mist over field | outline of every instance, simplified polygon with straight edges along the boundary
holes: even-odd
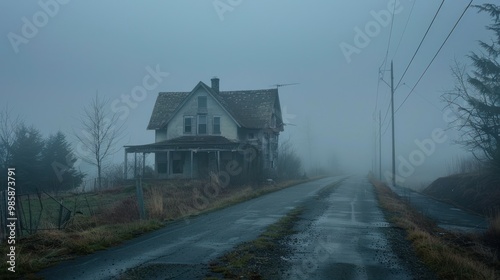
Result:
[[[449,126],[450,119],[440,95],[454,87],[450,67],[455,59],[468,65],[467,55],[478,50],[477,40],[488,41],[491,35],[484,27],[490,22],[488,16],[471,8],[466,13],[415,89],[411,91],[468,3],[464,1],[445,2],[440,12],[414,60],[402,79],[403,74],[432,19],[440,2],[387,1],[258,1],[150,1],[146,3],[130,1],[53,1],[22,3],[6,1],[0,3],[2,18],[0,33],[4,34],[0,49],[2,57],[0,83],[3,110],[7,108],[47,136],[60,130],[68,136],[68,141],[77,151],[77,140],[73,135],[78,132],[83,109],[97,93],[110,102],[109,110],[119,115],[119,123],[124,125],[125,135],[116,146],[154,143],[154,132],[146,129],[158,92],[167,91],[191,91],[200,80],[208,85],[213,76],[220,78],[220,90],[239,90],[273,88],[278,84],[285,129],[280,136],[281,141],[288,140],[302,159],[305,172],[310,174],[319,169],[365,174],[372,170],[378,175],[378,141],[379,111],[382,118],[382,173],[391,172],[390,83],[390,60],[394,63],[395,107],[399,109],[395,114],[396,164],[407,186],[418,187],[448,173],[454,158],[467,155],[462,148],[453,142],[461,136]],[[109,161],[119,163],[123,162],[123,150],[119,149]],[[94,174],[94,169],[83,161],[78,168],[85,173]],[[425,156],[412,164],[411,153]],[[436,130],[444,131],[437,142],[432,137]],[[417,144],[430,142],[423,149]]]

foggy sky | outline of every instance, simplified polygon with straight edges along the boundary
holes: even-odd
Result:
[[[43,20],[43,7],[35,1],[0,1],[1,64],[0,88],[2,111],[6,104],[28,124],[32,124],[46,135],[61,130],[69,136],[77,129],[82,109],[97,92],[119,107],[126,106],[129,110],[123,120],[126,124],[126,137],[119,145],[154,143],[154,131],[145,131],[157,94],[161,91],[191,91],[199,80],[208,84],[213,76],[219,77],[221,90],[232,90],[270,88],[273,84],[301,83],[295,86],[281,87],[279,91],[286,122],[294,125],[287,125],[281,139],[290,138],[306,164],[323,163],[334,154],[346,172],[365,173],[372,168],[375,152],[375,126],[374,113],[381,109],[383,117],[389,103],[389,87],[381,81],[377,100],[378,70],[384,60],[391,27],[379,25],[380,29],[359,52],[351,55],[349,63],[339,46],[343,43],[355,46],[356,27],[362,30],[375,19],[372,13],[388,9],[388,0],[330,1],[266,1],[262,0],[180,1],[61,1],[56,7],[52,4],[48,21],[21,43],[13,47],[12,36],[22,36],[25,21]],[[440,94],[454,86],[449,68],[454,59],[469,63],[465,55],[478,50],[477,40],[489,40],[491,34],[483,27],[490,22],[488,16],[470,8],[465,16],[415,91],[396,115],[397,156],[407,157],[417,148],[414,141],[429,138],[435,128],[448,128],[443,118],[444,103],[440,101]],[[394,59],[395,81],[399,79],[441,1],[420,1],[416,3],[398,52],[394,55],[413,2],[408,0],[401,0],[397,6],[388,58]],[[400,105],[469,1],[458,0],[445,3],[419,54],[396,92],[395,105]],[[408,181],[428,181],[445,174],[448,161],[464,150],[452,143],[459,135],[450,129],[446,133],[447,141],[437,144],[435,150]],[[148,67],[170,73],[139,102],[134,102],[133,107],[122,101],[123,95],[130,95],[135,86],[141,86]],[[383,136],[383,171],[390,169],[390,128]],[[113,161],[120,162],[124,154],[120,151]],[[389,73],[385,71],[384,80],[389,82]]]

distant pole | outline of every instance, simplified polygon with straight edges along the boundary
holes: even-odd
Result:
[[[395,167],[395,137],[394,116],[394,83],[393,62],[391,59],[391,103],[392,123],[392,183],[394,187],[395,185],[395,178],[396,174]]]
[[[382,180],[382,143],[381,145],[382,135],[381,133],[382,129],[382,125],[381,112],[379,109],[379,180]]]

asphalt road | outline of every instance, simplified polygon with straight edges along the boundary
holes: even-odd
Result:
[[[319,180],[299,185],[266,195],[220,210],[189,219],[189,223],[182,221],[170,224],[164,228],[127,242],[123,245],[72,260],[41,271],[38,275],[50,279],[112,279],[117,278],[125,272],[129,272],[140,267],[144,268],[139,273],[146,271],[155,271],[158,275],[138,275],[137,278],[152,279],[156,278],[165,279],[203,279],[204,275],[195,275],[196,271],[204,271],[200,267],[231,249],[237,244],[254,239],[260,235],[270,224],[274,223],[292,209],[308,200],[313,199],[319,190],[328,185],[341,179],[340,177],[332,177]],[[351,201],[352,197],[338,199]],[[367,211],[377,211],[374,206]],[[361,221],[370,217],[353,220]],[[364,188],[368,188],[365,182]],[[354,235],[355,230],[351,229]]]
[[[378,206],[373,187],[366,178],[352,177],[345,181],[335,190],[326,196],[308,204],[301,220],[296,226],[298,233],[289,237],[288,245],[294,253],[286,259],[289,263],[288,270],[281,279],[426,279],[433,278],[426,273],[425,268],[418,267],[418,260],[402,257],[395,252],[394,243],[390,239],[391,226],[385,219],[383,214]],[[405,247],[398,250],[407,250],[412,246],[408,243]],[[402,243],[408,242],[402,236]]]

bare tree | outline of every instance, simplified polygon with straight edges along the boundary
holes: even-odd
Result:
[[[4,111],[0,111],[0,165],[8,165],[10,161],[12,154],[12,148],[15,142],[16,138],[16,130],[21,126],[22,122],[19,117],[12,117],[11,112],[7,106],[6,106]]]
[[[85,151],[79,155],[83,161],[96,166],[97,170],[98,189],[102,189],[102,178],[103,164],[107,158],[118,151],[116,147],[117,142],[121,139],[124,133],[124,125],[118,123],[118,115],[109,111],[109,100],[101,99],[97,93],[89,105],[84,108],[84,112],[81,121],[81,132],[74,135],[82,145]]]
[[[289,137],[288,139],[282,141],[279,148],[279,154],[277,162],[277,172],[278,178],[283,179],[293,179],[301,177],[302,166],[302,162],[295,152],[292,144]]]

